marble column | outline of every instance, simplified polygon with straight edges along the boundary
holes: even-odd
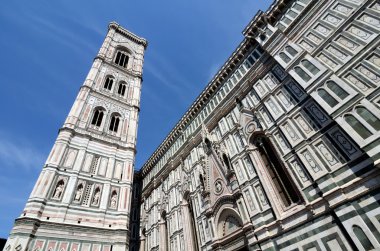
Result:
[[[185,250],[194,251],[196,250],[196,246],[194,232],[192,228],[193,226],[191,220],[192,215],[191,215],[188,202],[186,200],[182,200],[181,207],[182,211],[184,235],[186,239],[185,244]]]
[[[145,238],[143,235],[140,240],[140,246],[139,250],[141,251],[145,251]]]
[[[158,222],[159,228],[159,233],[160,239],[159,246],[159,250],[166,251],[168,250],[167,243],[167,237],[168,233],[167,232],[166,223],[164,219],[161,219],[159,223]]]

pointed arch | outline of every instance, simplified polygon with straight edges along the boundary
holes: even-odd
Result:
[[[243,224],[242,220],[238,212],[231,207],[227,206],[223,207],[225,208],[221,208],[217,215],[217,221],[216,219],[218,233],[220,236],[218,237],[223,237],[239,230],[242,228]]]
[[[102,107],[96,107],[94,110],[91,122],[91,126],[92,125],[96,127],[100,127],[102,123],[105,112],[105,109]]]
[[[120,123],[121,115],[118,113],[114,113],[110,115],[112,116],[111,117],[109,127],[109,131],[116,133],[118,132],[119,125]]]

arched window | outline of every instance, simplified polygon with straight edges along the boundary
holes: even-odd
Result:
[[[349,96],[348,92],[343,89],[343,88],[333,81],[328,81],[327,84],[326,84],[329,89],[342,100]]]
[[[350,114],[344,117],[345,121],[360,135],[363,139],[365,139],[371,136],[372,134],[357,118]]]
[[[109,130],[113,132],[117,132],[118,131],[118,127],[120,122],[120,116],[117,114],[113,114],[111,117],[110,125],[109,126]]]
[[[282,60],[286,63],[290,62],[291,60],[284,52],[280,52],[279,55]]]
[[[380,120],[376,117],[369,111],[366,108],[362,107],[357,107],[356,110],[357,114],[361,117],[372,127],[377,131],[379,131],[380,129]]]
[[[293,69],[295,69],[295,71],[297,74],[298,75],[306,82],[308,82],[311,78],[303,69],[297,66]]]
[[[126,83],[122,82],[120,82],[119,85],[117,93],[122,96],[124,96],[126,91]]]
[[[129,57],[127,53],[123,51],[119,51],[116,53],[115,62],[115,63],[119,65],[119,66],[126,67],[128,63],[129,59]]]
[[[295,186],[288,174],[287,171],[271,143],[266,137],[262,136],[257,138],[252,143],[257,147],[263,163],[273,183],[274,187],[278,194],[284,206],[287,207],[294,203],[298,203],[301,199],[299,195],[296,190]]]
[[[113,77],[108,76],[106,79],[105,83],[104,84],[104,89],[111,90],[112,88],[113,83],[114,81]]]
[[[302,64],[308,71],[314,75],[316,75],[320,70],[314,65],[307,60],[303,60],[302,63]]]
[[[297,52],[294,48],[290,46],[286,46],[285,49],[285,51],[289,53],[292,57],[296,56]]]
[[[326,91],[327,90],[322,89],[318,89],[318,91],[317,91],[319,96],[331,107],[332,107],[336,106],[339,102]]]
[[[354,224],[352,228],[355,235],[360,242],[364,249],[365,250],[373,250],[374,248],[373,244],[371,242],[365,233],[362,229],[362,228]]]
[[[100,127],[100,125],[101,125],[104,114],[104,110],[100,109],[96,109],[93,115],[93,117],[91,123],[91,124],[95,126]]]

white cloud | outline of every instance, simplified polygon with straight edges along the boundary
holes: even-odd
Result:
[[[0,163],[2,163],[2,166],[14,167],[18,168],[20,167],[27,170],[34,169],[41,169],[41,168],[46,157],[39,151],[34,147],[28,143],[22,140],[8,138],[4,133],[0,132]]]

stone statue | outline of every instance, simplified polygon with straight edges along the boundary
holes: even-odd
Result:
[[[97,189],[94,195],[92,204],[94,205],[98,205],[100,196],[100,191],[98,190]]]
[[[63,191],[64,183],[62,182],[60,182],[57,186],[54,193],[53,198],[60,199]]]
[[[115,193],[113,193],[112,197],[111,195],[111,200],[110,204],[111,208],[116,208],[117,200],[117,194]]]
[[[84,186],[80,185],[77,190],[75,194],[75,198],[73,199],[76,201],[80,201],[81,198],[83,193],[83,187]]]

